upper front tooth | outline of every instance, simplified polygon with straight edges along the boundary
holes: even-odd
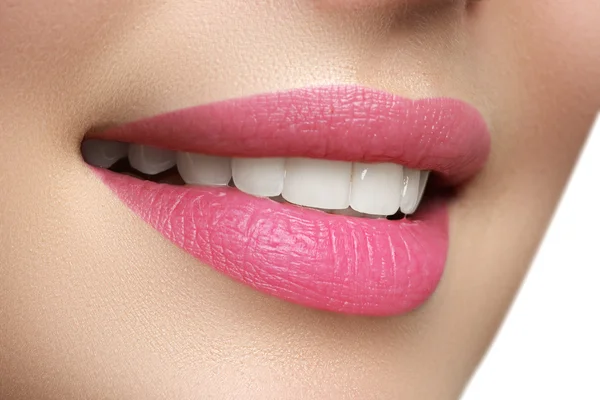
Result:
[[[190,153],[181,152],[177,154],[177,164],[178,170],[183,180],[188,184],[219,186],[224,186],[228,184],[232,177],[231,164],[231,158]]]
[[[400,207],[402,198],[403,174],[403,167],[399,165],[390,163],[374,164],[354,163],[353,167],[350,205],[353,209],[362,213],[376,215],[392,215],[396,213]]]
[[[238,189],[244,192],[255,196],[268,197],[272,197],[279,196],[282,192],[284,183],[285,169],[285,158],[234,158],[232,162],[232,171],[234,183]]]
[[[401,205],[400,208],[401,212],[408,215],[414,213],[418,205],[419,197],[420,171],[409,168],[404,168],[403,184]]]
[[[175,166],[176,162],[175,152],[146,145],[131,144],[129,148],[129,161],[131,166],[135,169],[143,173],[150,175],[155,175],[165,171]]]
[[[83,141],[81,150],[84,160],[88,163],[94,166],[104,168],[109,168],[116,162],[121,159],[126,157],[128,153],[129,144],[115,141],[111,141],[92,139]]]
[[[282,195],[288,202],[300,205],[328,210],[345,209],[349,206],[350,187],[352,168],[352,163],[348,162],[301,158],[291,158],[286,160],[286,173]]]

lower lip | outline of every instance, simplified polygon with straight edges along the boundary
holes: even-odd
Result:
[[[419,212],[410,218],[398,221],[365,219],[334,215],[250,196],[228,187],[214,188],[175,186],[144,181],[100,169],[93,169],[100,177],[131,209],[172,242],[205,263],[231,277],[264,293],[308,307],[347,314],[378,316],[396,315],[411,311],[425,302],[436,288],[442,275],[448,248],[448,217],[445,204],[439,200],[423,204]]]

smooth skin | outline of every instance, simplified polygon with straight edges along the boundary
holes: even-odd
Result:
[[[463,1],[411,0],[171,0],[96,0],[78,1],[0,0],[0,399],[457,399],[489,346],[532,259],[600,103],[600,2],[561,0],[482,0],[466,7]],[[360,84],[411,97],[450,96],[468,101],[480,109],[492,130],[492,155],[484,171],[463,189],[451,206],[451,243],[446,272],[436,293],[423,307],[408,315],[382,319],[349,317],[306,309],[258,293],[213,271],[170,243],[126,208],[83,162],[78,148],[89,128],[130,121],[179,108],[256,93],[328,83]]]

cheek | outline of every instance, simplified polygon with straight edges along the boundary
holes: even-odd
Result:
[[[552,101],[583,101],[583,106],[600,105],[600,27],[598,21],[600,17],[600,2],[591,1],[575,2],[568,0],[543,0],[523,2],[522,0],[504,0],[496,2],[485,2],[478,8],[474,25],[473,39],[479,61],[477,65],[484,66],[484,76],[489,79],[491,73],[497,85],[511,86],[512,97],[518,97],[517,101],[535,99],[539,107],[550,106]]]
[[[556,167],[568,171],[588,131],[593,118],[600,105],[600,2],[592,1],[575,2],[567,0],[557,0],[526,2],[511,0],[515,4],[514,9],[520,23],[513,26],[522,42],[519,48],[516,68],[522,69],[523,87],[521,91],[526,101],[531,102],[531,112],[542,131],[536,133],[536,126],[532,126],[532,137],[536,139],[539,153],[538,157],[528,157],[542,161],[556,163]]]
[[[561,189],[600,104],[600,25],[598,21],[600,2],[574,2],[566,0],[527,1],[515,0],[482,2],[474,11],[472,39],[478,70],[473,72],[478,86],[477,91],[487,98],[482,103],[491,109],[496,165],[503,165],[497,176],[508,186],[520,185],[520,189],[554,196]]]
[[[32,0],[12,1],[0,0],[0,70],[0,74],[3,69],[8,70],[12,81],[19,79],[20,89],[30,84],[36,89],[42,86],[42,80],[50,81],[54,84],[64,82],[68,88],[73,85],[74,76],[80,72],[86,61],[97,56],[99,50],[123,39],[123,27],[134,24],[161,3],[157,0],[130,1],[124,0],[87,0],[83,2],[65,0],[41,1]]]
[[[595,101],[595,106],[599,106],[600,92],[600,18],[600,2],[594,1],[575,2],[568,0],[543,1],[537,6],[521,7],[524,14],[520,20],[525,23],[519,28],[523,30],[523,39],[531,53],[532,65],[540,76],[551,78],[547,82],[569,92],[575,93],[576,89],[589,93],[589,101]]]

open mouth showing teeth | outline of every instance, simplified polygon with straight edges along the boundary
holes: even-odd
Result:
[[[174,151],[143,145],[104,140],[90,139],[82,143],[82,156],[88,164],[145,180],[176,185],[215,186],[231,186],[249,195],[316,209],[329,213],[357,217],[399,219],[416,212],[423,198],[430,172],[417,170],[390,163],[365,163],[303,158],[234,158]]]
[[[366,315],[392,315],[407,312],[422,304],[433,292],[442,276],[449,246],[449,194],[483,168],[491,144],[485,121],[476,109],[460,100],[445,98],[413,100],[368,88],[355,86],[323,86],[288,90],[214,102],[177,110],[120,125],[110,121],[98,121],[82,144],[82,156],[96,175],[130,209],[165,238],[206,265],[257,290],[300,305],[337,312]]]

